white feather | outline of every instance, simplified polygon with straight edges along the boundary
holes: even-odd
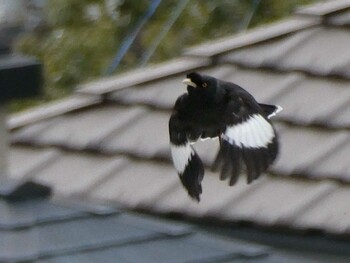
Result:
[[[261,142],[271,142],[274,136],[274,132],[272,127],[269,123],[269,122],[264,119],[261,115],[255,115],[256,120],[257,119],[259,127],[259,134],[261,133],[262,137],[263,135]]]
[[[283,108],[281,106],[277,105],[276,106],[277,108],[274,112],[267,116],[268,120],[269,119],[272,117],[276,116],[277,114],[283,110]]]
[[[186,167],[191,159],[193,154],[194,154],[194,151],[189,142],[185,145],[181,145],[179,146],[171,144],[171,152],[173,163],[177,171],[181,174],[184,172]]]
[[[250,141],[247,143],[250,145],[256,145],[258,141],[261,141],[263,139],[259,132],[259,125],[258,121],[254,118],[253,120],[255,120],[251,123],[249,135]]]
[[[275,135],[271,124],[260,115],[259,114],[255,114],[248,119],[244,122],[237,125],[229,126],[226,130],[224,135],[224,139],[228,141],[232,144],[236,144],[238,147],[243,148],[241,147],[256,148],[267,147],[269,143],[271,143]]]

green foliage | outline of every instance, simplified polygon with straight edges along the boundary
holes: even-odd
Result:
[[[24,36],[18,43],[17,48],[23,52],[35,55],[44,63],[45,69],[45,73],[46,85],[54,89],[67,90],[71,90],[74,85],[89,78],[101,75],[109,63],[111,55],[116,51],[118,44],[117,24],[105,11],[104,1],[91,0],[87,1],[75,0],[64,1],[60,0],[50,0],[47,13],[49,18],[48,23],[49,28],[44,35],[33,34]],[[97,17],[93,19],[86,16],[86,5],[91,3],[95,5],[94,7],[97,13]]]
[[[119,48],[122,40],[133,30],[139,19],[148,10],[151,0],[48,0],[46,15],[47,26],[43,29],[23,36],[17,43],[17,48],[20,52],[36,56],[43,62],[45,70],[45,95],[43,100],[49,100],[61,97],[70,93],[74,86],[81,82],[104,75],[108,67]],[[253,1],[241,0],[204,0],[198,1],[190,0],[185,9],[160,44],[150,62],[153,63],[165,60],[180,54],[184,48],[208,40],[229,35],[244,29],[270,22],[290,14],[296,6],[313,2],[316,0],[292,0],[288,1],[272,0],[261,0],[259,5],[251,21],[247,19],[253,10]],[[167,22],[172,11],[177,5],[179,1],[175,0],[162,1],[156,12],[134,42],[130,50],[123,60],[118,72],[138,66],[141,57],[147,50],[164,27]],[[17,105],[12,108],[16,110],[23,107]]]

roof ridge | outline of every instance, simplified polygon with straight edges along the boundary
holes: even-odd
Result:
[[[235,35],[204,43],[187,49],[184,53],[185,56],[206,57],[213,57],[241,48],[253,45],[285,35],[291,33],[318,25],[321,21],[320,19],[311,17],[293,17],[293,16],[284,20],[280,20],[268,25],[263,25],[248,31],[236,34]]]
[[[327,16],[344,10],[350,8],[350,0],[333,0],[309,5],[298,8],[294,13],[294,15],[284,20],[280,20],[268,25],[263,25],[251,30],[242,32],[235,35],[204,43],[197,46],[191,47],[184,51],[184,55],[190,56],[211,57],[240,48],[256,44],[291,33],[311,27],[321,23],[323,16]]]
[[[43,104],[25,111],[13,114],[10,117],[7,121],[7,126],[9,130],[14,130],[33,123],[54,117],[76,110],[95,105],[101,102],[102,98],[97,96],[80,94],[73,93],[72,95],[66,98]]]
[[[343,11],[350,8],[350,0],[334,0],[330,1],[321,2],[302,7],[297,9],[294,13],[297,15],[305,16],[320,17],[328,16],[338,12]]]
[[[68,97],[31,108],[25,111],[17,113],[11,115],[7,122],[7,126],[9,130],[13,130],[47,119],[61,115],[70,112],[101,103],[104,99],[105,96],[112,92],[128,87],[157,80],[168,76],[182,73],[191,70],[205,67],[210,65],[211,61],[206,58],[194,58],[180,57],[157,64],[149,66],[146,68],[140,68],[128,71],[119,75],[104,78],[84,84],[79,85],[73,94]]]
[[[77,93],[80,94],[85,94],[100,95],[105,96],[112,92],[120,90],[127,87],[143,84],[148,82],[157,80],[174,75],[183,73],[191,70],[208,66],[212,63],[210,60],[204,57],[202,58],[188,57],[180,56],[180,57],[168,60],[164,62],[153,65],[148,66],[145,68],[137,68],[115,76],[112,76],[101,79],[78,86]]]

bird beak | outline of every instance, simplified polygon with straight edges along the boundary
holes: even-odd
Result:
[[[191,79],[187,78],[182,81],[182,82],[187,85],[190,86],[194,87],[195,89],[197,86],[193,81],[192,83]]]

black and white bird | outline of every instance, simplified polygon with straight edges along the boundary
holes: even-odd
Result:
[[[241,171],[245,167],[247,175],[247,182],[250,183],[259,177],[261,173],[265,172],[269,166],[275,160],[278,153],[278,141],[276,132],[269,119],[283,109],[279,106],[258,103],[252,95],[238,85],[220,80],[213,77],[194,72],[187,75],[183,81],[187,86],[187,92],[178,98],[169,121],[169,131],[172,160],[182,183],[192,198],[199,201],[202,190],[201,184],[204,174],[204,168],[201,160],[191,144],[200,139],[219,137],[220,148],[212,167],[213,171],[219,171],[221,180],[229,178],[229,185],[235,185]]]

